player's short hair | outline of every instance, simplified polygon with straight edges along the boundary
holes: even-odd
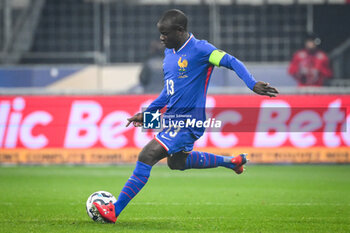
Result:
[[[185,30],[187,31],[187,20],[188,22],[186,15],[181,11],[177,9],[172,9],[165,12],[160,19],[159,22],[167,22],[176,27],[181,27]]]

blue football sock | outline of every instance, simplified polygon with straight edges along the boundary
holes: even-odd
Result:
[[[198,168],[196,169],[212,168],[220,166],[221,166],[233,169],[236,165],[231,162],[232,157],[221,156],[209,153],[204,152],[192,151],[188,156],[186,160],[186,163],[185,170],[187,169]]]
[[[128,180],[124,186],[120,194],[116,203],[114,203],[115,206],[116,216],[118,216],[126,206],[136,195],[144,186],[147,182],[150,175],[150,172],[152,168],[152,166],[146,164],[139,161],[137,161],[136,166],[131,177]]]

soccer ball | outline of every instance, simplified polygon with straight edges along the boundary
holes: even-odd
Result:
[[[106,223],[108,222],[104,220],[97,209],[93,203],[96,202],[100,204],[108,204],[111,200],[113,204],[114,203],[116,202],[116,198],[110,193],[106,191],[97,191],[90,195],[86,203],[86,209],[87,213],[92,220],[98,222]]]

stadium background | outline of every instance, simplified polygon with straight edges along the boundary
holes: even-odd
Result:
[[[350,6],[346,0],[221,0],[214,1],[194,0],[141,0],[137,1],[87,0],[1,0],[0,8],[0,164],[117,164],[134,162],[139,151],[152,137],[152,133],[142,133],[141,129],[125,128],[126,118],[134,114],[153,100],[157,94],[143,93],[139,83],[139,76],[143,62],[149,55],[149,44],[160,36],[156,28],[156,22],[163,11],[170,8],[179,8],[189,16],[189,29],[198,38],[205,39],[242,60],[257,79],[266,81],[280,90],[281,96],[275,99],[257,96],[250,92],[233,72],[219,68],[215,69],[209,89],[208,104],[212,107],[240,108],[247,107],[260,109],[264,106],[283,106],[292,112],[276,131],[268,135],[259,131],[263,124],[258,114],[252,123],[257,126],[255,132],[208,133],[195,145],[198,149],[226,155],[243,151],[250,152],[252,163],[350,163],[350,135],[349,126],[350,80]],[[321,48],[329,54],[335,76],[325,87],[299,88],[294,80],[287,73],[288,64],[294,52],[303,47],[305,33],[315,32],[322,40]],[[300,109],[308,110],[318,108],[310,115],[320,120],[319,127],[302,133],[294,131],[290,128]],[[327,121],[324,115],[328,112],[334,120],[340,115],[342,124],[332,129],[331,119]],[[341,108],[347,114],[340,114]]]
[[[166,232],[350,232],[350,123],[350,4],[347,0],[0,0],[0,232]],[[152,42],[159,39],[156,23],[161,13],[168,8],[181,8],[190,18],[189,30],[198,38],[206,39],[242,60],[257,79],[268,81],[282,93],[277,99],[259,96],[251,92],[233,72],[215,67],[208,92],[207,106],[223,110],[222,119],[234,123],[226,127],[239,127],[229,132],[206,133],[195,145],[195,149],[226,155],[248,152],[251,163],[244,167],[248,170],[239,176],[225,168],[178,171],[169,169],[165,164],[152,168],[151,179],[120,215],[116,224],[97,224],[87,216],[85,207],[86,199],[97,190],[106,190],[117,196],[135,167],[138,152],[153,137],[151,132],[146,133],[132,127],[125,128],[126,119],[154,100],[158,93],[144,93],[139,81],[139,77],[144,61],[148,59]],[[321,48],[327,52],[331,60],[334,78],[323,87],[299,87],[287,72],[288,63],[296,50],[302,48],[304,35],[309,32],[314,32],[322,38]],[[273,132],[266,135],[266,127]]]

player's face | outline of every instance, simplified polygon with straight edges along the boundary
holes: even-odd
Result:
[[[161,43],[165,45],[165,47],[170,49],[178,47],[180,40],[179,34],[179,30],[178,30],[170,24],[162,22],[158,22],[157,26],[160,33],[160,37]]]
[[[309,50],[313,50],[316,49],[316,45],[314,41],[312,40],[307,40],[305,43],[305,48]]]

